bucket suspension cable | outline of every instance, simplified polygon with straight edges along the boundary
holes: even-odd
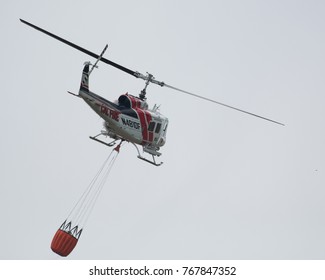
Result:
[[[104,169],[104,173],[99,175],[98,183],[98,187],[93,188],[95,190],[94,194],[90,196],[90,200],[86,207],[85,212],[84,210],[84,215],[81,215],[81,220],[77,223],[84,225],[88,222],[89,217],[93,210],[97,200],[104,187],[109,175],[112,168],[117,158],[118,153],[114,152],[112,155],[112,158],[108,161],[107,165]]]
[[[121,147],[122,141],[117,147],[113,149],[100,168],[80,198],[70,212],[67,218],[60,227],[57,231],[52,240],[51,249],[56,253],[62,256],[68,256],[75,247],[79,239],[84,227],[88,220],[91,213],[92,212],[100,194],[101,193],[119,153],[120,145]]]
[[[67,219],[75,221],[73,222],[79,224],[80,224],[80,219],[84,216],[85,212],[89,206],[88,206],[91,200],[91,199],[98,190],[98,184],[95,183],[97,182],[100,175],[104,172],[106,165],[110,166],[110,165],[112,161],[111,160],[114,150],[113,149],[111,153],[110,154],[106,159],[86,189],[67,217]]]

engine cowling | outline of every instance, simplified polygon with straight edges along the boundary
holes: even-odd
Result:
[[[142,100],[139,98],[134,96],[127,93],[122,95],[121,95],[118,100],[118,104],[127,108],[134,108],[132,109],[139,108],[145,110],[146,110],[148,109],[148,105],[146,101]]]

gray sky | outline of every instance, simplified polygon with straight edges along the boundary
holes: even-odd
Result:
[[[158,79],[175,86],[285,123],[283,127],[163,88],[152,85],[148,88],[148,105],[161,104],[161,112],[170,119],[166,146],[162,149],[164,165],[158,168],[138,160],[133,145],[123,147],[101,196],[70,259],[325,259],[324,189],[325,175],[324,89],[325,1],[148,1],[14,1],[4,2],[0,11],[2,99],[1,106],[1,172],[0,209],[2,225],[0,236],[0,259],[57,259],[49,248],[52,237],[110,152],[107,148],[89,140],[88,136],[97,134],[102,128],[102,122],[85,103],[67,94],[67,90],[78,91],[83,62],[92,59],[20,23],[20,17],[97,53],[108,43],[109,47],[106,57],[133,70],[152,73]],[[90,85],[92,90],[111,100],[126,92],[138,94],[144,83],[103,63],[92,75]]]

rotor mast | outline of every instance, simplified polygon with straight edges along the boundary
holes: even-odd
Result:
[[[139,98],[142,100],[146,100],[146,90],[148,86],[154,79],[153,75],[147,72],[147,75],[145,76],[138,72],[137,73],[139,74],[139,78],[141,78],[145,80],[146,82],[145,81],[145,86],[139,95]]]

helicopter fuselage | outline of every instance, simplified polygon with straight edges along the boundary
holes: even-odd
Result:
[[[163,163],[156,164],[154,156],[162,155],[158,151],[160,147],[164,145],[166,141],[166,134],[168,123],[168,119],[159,113],[156,106],[150,111],[146,102],[146,90],[149,84],[152,83],[164,87],[216,104],[280,125],[284,126],[284,124],[276,121],[224,103],[172,86],[162,81],[156,80],[154,76],[147,72],[147,75],[138,72],[116,63],[103,57],[108,45],[106,45],[100,55],[99,55],[56,35],[45,30],[24,20],[20,19],[21,22],[61,42],[96,59],[95,63],[89,72],[89,67],[90,63],[86,63],[83,73],[81,85],[78,97],[83,98],[86,103],[101,117],[105,120],[104,126],[106,130],[94,137],[90,138],[109,146],[113,146],[117,139],[125,140],[133,143],[139,152],[138,158],[146,161],[158,166]],[[117,103],[109,101],[96,94],[89,91],[88,86],[88,79],[90,74],[97,65],[99,60],[134,77],[139,78],[145,81],[145,86],[138,97],[127,94],[121,95]],[[153,160],[151,161],[141,156],[136,144],[143,146],[143,151],[153,155]],[[99,135],[109,136],[115,140],[110,143],[106,143],[98,139]]]
[[[117,102],[112,102],[94,93],[89,90],[89,66],[87,63],[83,70],[82,78],[79,95],[105,122],[106,136],[109,136],[114,139],[122,139],[144,147],[144,151],[154,155],[161,155],[157,152],[166,142],[166,136],[168,123],[168,119],[159,112],[156,106],[151,110],[148,109],[148,105],[146,101],[127,93],[120,96]]]

